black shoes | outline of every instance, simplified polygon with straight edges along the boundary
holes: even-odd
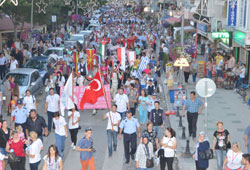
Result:
[[[128,164],[129,162],[129,160],[126,160],[125,164]]]
[[[131,157],[132,160],[135,160],[134,154],[132,154]]]

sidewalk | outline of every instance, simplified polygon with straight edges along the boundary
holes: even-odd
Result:
[[[224,128],[228,130],[230,134],[231,138],[231,143],[236,141],[240,143],[242,150],[242,152],[246,152],[246,148],[244,146],[244,139],[243,141],[245,127],[246,128],[250,121],[249,111],[250,107],[245,103],[243,103],[241,96],[232,90],[227,90],[219,88],[216,92],[212,97],[208,99],[208,135],[211,149],[212,148],[213,134],[216,129],[216,122],[220,120],[224,122]],[[170,117],[172,129],[173,127],[176,132],[177,136],[176,136],[178,144],[177,149],[177,154],[179,159],[179,163],[180,169],[191,170],[195,169],[195,161],[191,158],[188,159],[183,157],[183,153],[185,152],[186,142],[186,138],[185,140],[181,139],[182,133],[182,128],[178,127],[179,123],[179,118],[174,115]],[[204,109],[202,115],[199,116],[197,126],[197,138],[200,131],[204,131],[205,116]],[[209,160],[209,166],[208,170],[216,170],[217,166],[216,159]],[[186,137],[188,136],[187,123],[187,119],[185,116],[182,120],[182,125],[186,127],[185,131]],[[195,143],[191,138],[190,143],[190,152],[194,154],[196,141]],[[188,95],[191,91],[195,91],[195,85],[187,85]],[[197,93],[197,95],[204,103],[204,99],[199,97]],[[164,85],[164,88],[167,89],[167,85]],[[168,93],[166,96],[169,99]],[[191,81],[191,77],[189,80]]]

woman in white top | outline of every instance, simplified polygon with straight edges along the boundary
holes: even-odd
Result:
[[[165,136],[163,136],[162,141],[161,139],[160,145],[164,151],[164,157],[161,157],[160,160],[160,168],[161,170],[165,170],[166,162],[169,170],[173,170],[173,163],[175,154],[175,150],[177,146],[176,137],[175,139],[176,134],[174,130],[171,128],[167,128],[165,132]]]
[[[42,170],[63,170],[63,163],[61,157],[59,155],[57,147],[54,145],[50,145],[49,150],[48,148],[48,153],[45,155],[43,159],[44,159],[44,163],[43,168]]]
[[[228,151],[223,164],[223,170],[239,170],[241,169],[241,165],[242,157],[243,153],[241,152],[240,145],[239,143],[233,143],[232,145],[232,149],[228,150]]]
[[[60,89],[63,85],[64,87],[65,82],[65,78],[64,77],[60,71],[57,72],[56,86],[57,94],[60,94]]]
[[[34,95],[31,95],[30,90],[26,90],[26,95],[23,100],[23,103],[26,108],[27,108],[28,112],[32,109],[36,109],[37,107],[37,103]]]
[[[136,153],[135,162],[136,160],[136,168],[139,169],[144,170],[142,169],[148,170],[152,170],[152,168],[147,168],[146,164],[146,160],[149,159],[151,159],[153,156],[153,145],[150,141],[149,143],[149,136],[145,135],[142,138],[142,143],[138,145],[138,147]]]
[[[71,148],[72,146],[75,151],[76,146],[77,138],[77,136],[79,128],[80,114],[78,110],[76,104],[75,107],[69,110],[68,113],[68,127],[70,132],[72,144],[71,146]]]
[[[38,138],[37,137],[37,133],[33,131],[30,132],[30,137],[32,141],[32,144],[28,147],[26,149],[26,154],[29,158],[30,168],[30,170],[38,170],[38,167],[41,161],[41,157],[40,153],[42,149],[43,151],[43,145],[42,141]]]
[[[62,155],[63,149],[64,151],[66,137],[68,136],[67,125],[67,124],[64,117],[60,116],[59,112],[55,112],[54,115],[53,122],[55,126],[55,131],[56,145],[60,156],[63,157],[63,153]]]
[[[45,92],[49,92],[50,87],[51,88],[55,88],[55,82],[53,78],[53,75],[54,73],[50,75],[48,79],[45,80],[45,84],[46,88],[45,87]]]

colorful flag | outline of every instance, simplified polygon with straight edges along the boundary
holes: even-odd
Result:
[[[121,67],[120,68],[125,71],[125,66],[126,58],[125,51],[125,47],[121,47],[117,48],[117,60],[121,62],[120,63]]]
[[[150,61],[148,57],[142,57],[141,60],[140,65],[137,72],[137,77],[140,78],[142,77],[142,73],[144,70],[144,68],[145,70],[147,66]]]
[[[93,104],[97,102],[98,97],[102,96],[104,95],[103,88],[101,81],[101,77],[99,72],[98,71],[93,79],[85,89],[85,91],[83,95],[81,100],[80,105],[81,110],[85,109],[84,108],[84,104],[87,103]]]
[[[100,61],[99,65],[100,64],[103,62],[104,62],[105,56],[105,41],[101,41],[99,45]]]
[[[76,51],[74,51],[73,54],[74,63],[75,69],[76,74],[78,71],[78,67],[79,53]]]
[[[72,109],[74,106],[74,104],[72,100],[73,98],[73,78],[72,73],[71,73],[68,79],[61,95],[60,104],[60,110],[63,117],[64,115],[64,110],[67,109]]]
[[[129,61],[128,59],[130,66],[134,65],[135,59],[136,54],[135,51],[129,51],[128,53]]]
[[[94,66],[95,54],[95,50],[93,49],[88,49],[86,50],[87,58],[87,62],[88,70],[92,69],[91,70],[93,71],[94,70]]]

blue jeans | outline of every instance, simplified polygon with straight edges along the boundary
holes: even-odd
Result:
[[[55,133],[56,143],[56,147],[57,145],[58,152],[61,157],[63,157],[63,152],[62,154],[63,150],[64,150],[66,137],[64,136],[59,135]]]
[[[209,70],[207,70],[207,78],[210,78],[211,80],[212,76],[212,72]]]
[[[220,150],[216,149],[215,152],[216,152],[217,164],[218,170],[222,170],[223,164],[227,151],[225,150]]]
[[[248,136],[248,146],[247,151],[248,149],[248,154],[250,154],[250,138]]]
[[[161,128],[162,130],[161,126],[153,126],[153,128],[157,135],[158,140],[160,141],[161,137]]]
[[[48,131],[51,132],[52,126],[52,121],[54,114],[54,112],[47,111],[48,121]]]
[[[110,157],[112,154],[112,145],[113,143],[114,151],[116,151],[117,145],[117,140],[118,132],[110,130],[107,130],[108,147],[109,155]]]
[[[244,82],[244,78],[239,78],[236,82],[236,88],[240,88],[238,87]]]
[[[126,117],[126,111],[124,112],[117,112],[120,114],[121,118],[122,119]]]
[[[193,83],[196,82],[197,73],[193,73],[192,75]]]
[[[38,170],[38,167],[41,161],[39,161],[35,163],[30,163],[30,170]]]
[[[139,168],[136,170],[152,170],[152,168]]]
[[[224,78],[222,70],[217,70],[216,68],[217,76],[217,77],[221,77]]]
[[[3,155],[7,155],[5,148],[0,147],[0,150]]]

